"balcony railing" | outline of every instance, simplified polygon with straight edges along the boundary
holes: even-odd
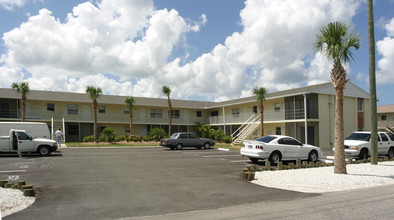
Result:
[[[52,117],[56,120],[64,119],[68,121],[87,122],[94,122],[94,116],[93,112],[86,112],[80,111],[75,114],[70,114],[66,111],[62,112],[51,111],[37,110],[31,110],[26,112],[26,119],[37,120],[50,121]],[[97,113],[97,119],[99,123],[129,123],[129,114],[119,113],[110,113]],[[167,115],[164,115],[160,118],[151,118],[149,114],[142,116],[134,113],[133,123],[139,123],[146,124],[144,123],[155,124],[167,124],[169,120]],[[21,119],[21,110],[17,111],[15,110],[13,111],[0,111],[0,118],[15,119]],[[172,124],[194,124],[198,119],[193,117],[189,117],[187,119],[181,115],[179,118],[172,118]]]

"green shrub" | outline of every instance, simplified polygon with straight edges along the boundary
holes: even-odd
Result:
[[[143,136],[143,141],[148,142],[152,141],[152,139],[149,135],[144,137]]]
[[[103,137],[104,141],[111,142],[117,141],[116,140],[117,134],[113,128],[105,128],[101,133],[100,138]]]
[[[87,136],[83,138],[83,142],[94,142],[94,135],[89,135],[91,136]]]
[[[154,128],[149,132],[149,136],[153,139],[151,140],[160,141],[160,139],[165,138],[167,137],[167,133],[165,132],[163,128],[160,128],[156,127],[158,128]]]
[[[232,138],[229,136],[224,136],[221,141],[221,142],[228,143],[232,143]]]
[[[141,142],[142,139],[141,136],[130,136],[129,139],[129,141],[137,142]]]
[[[126,140],[126,136],[125,135],[121,135],[117,137],[118,142],[119,141],[122,141]]]

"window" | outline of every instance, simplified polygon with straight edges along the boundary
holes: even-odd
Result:
[[[278,141],[279,144],[288,145],[302,145],[302,144],[295,140],[291,138],[283,138],[279,140]]]
[[[106,109],[105,106],[98,106],[98,112],[101,113],[106,113]]]
[[[357,102],[357,108],[358,112],[362,112],[363,110],[363,100],[362,99],[358,99]]]
[[[128,126],[126,127],[124,127],[124,132],[126,133],[130,133],[130,127]]]
[[[382,141],[389,141],[387,136],[385,134],[381,133],[379,134],[380,136]]]
[[[31,136],[30,138],[29,135],[23,132],[16,132],[16,137],[17,135],[18,140],[31,140]]]
[[[129,114],[129,109],[124,109],[124,114],[128,114],[127,115]]]
[[[280,105],[280,103],[275,103],[274,108],[275,108],[275,112],[279,112],[281,108]]]
[[[217,111],[212,111],[211,114],[211,116],[219,116],[219,112]]]
[[[253,113],[257,113],[257,106],[253,106]]]
[[[52,103],[47,103],[47,111],[55,111],[55,105]]]
[[[386,115],[382,115],[381,118],[382,122],[383,121],[387,120],[387,116]]]
[[[67,107],[67,113],[70,114],[78,114],[78,105],[72,104],[68,104]]]
[[[276,127],[276,135],[281,135],[281,127]]]
[[[200,111],[196,111],[196,117],[202,117],[202,112]]]
[[[240,113],[240,109],[238,108],[234,109],[232,109],[232,114],[234,118],[239,118]]]
[[[180,118],[180,110],[172,110],[171,113],[172,118]]]
[[[162,118],[163,116],[162,109],[150,109],[150,117],[153,118]]]

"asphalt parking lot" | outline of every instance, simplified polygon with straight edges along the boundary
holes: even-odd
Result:
[[[266,201],[284,201],[315,196],[314,194],[307,194],[263,187],[255,185],[241,179],[240,174],[243,167],[248,164],[248,159],[240,156],[239,152],[211,150],[191,150],[173,151],[161,148],[68,148],[62,150],[62,154],[48,157],[26,156],[21,158],[14,156],[0,156],[0,179],[24,180],[33,185],[39,193],[39,197],[33,205],[25,210],[7,217],[6,219],[117,219],[141,216],[148,216],[199,210],[208,210],[236,205]]]

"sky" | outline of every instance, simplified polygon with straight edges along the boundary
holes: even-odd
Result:
[[[351,82],[369,93],[368,36],[366,0],[248,0],[244,1],[238,0],[94,0],[0,0],[0,88],[9,88],[13,82],[27,81],[33,90],[63,91],[84,93],[87,86],[101,87],[104,94],[146,97],[167,98],[160,91],[165,84],[172,89],[171,98],[191,100],[219,101],[250,96],[254,87],[265,87],[270,93],[330,81],[331,62],[313,49],[313,43],[321,28],[331,22],[344,22],[360,35],[361,47],[354,51],[355,60],[346,65],[347,75]],[[394,0],[375,0],[374,7],[376,54],[376,73],[378,105],[394,104]]]

